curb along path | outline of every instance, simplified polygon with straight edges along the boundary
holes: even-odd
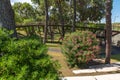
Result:
[[[116,74],[109,74],[105,75],[91,76],[86,76],[78,77],[80,76],[72,77],[65,77],[61,79],[64,80],[120,80],[120,73]]]
[[[90,66],[89,69],[75,70],[73,70],[73,73],[76,74],[87,73],[91,73],[104,72],[111,72],[120,71],[120,62],[116,62],[116,63],[109,64],[105,64],[93,66]]]
[[[73,70],[73,73],[76,74],[82,74],[82,73],[86,74],[91,73],[104,72],[109,72],[120,71],[120,62],[116,62],[118,63],[107,64],[92,66],[91,65],[89,69],[75,70]],[[115,73],[117,74],[107,74],[103,75],[89,76],[81,76],[67,77],[62,78],[62,80],[120,80],[120,73]]]

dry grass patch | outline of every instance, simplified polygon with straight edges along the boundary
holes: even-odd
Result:
[[[48,53],[52,58],[53,60],[57,60],[61,66],[60,70],[59,71],[61,72],[61,76],[74,76],[74,74],[73,74],[71,69],[69,68],[67,64],[64,56],[63,57],[63,53],[62,55],[61,52],[48,51]],[[60,48],[55,48],[58,49]]]

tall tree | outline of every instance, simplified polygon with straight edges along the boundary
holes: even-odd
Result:
[[[13,7],[14,11],[23,18],[27,19],[30,18],[34,18],[35,14],[35,10],[31,4],[30,6],[30,4],[25,2],[25,3],[18,2],[14,4]]]
[[[77,6],[77,10],[79,14],[79,17],[81,22],[88,21],[97,21],[101,20],[104,16],[105,12],[105,0],[99,0],[101,1],[97,0],[77,0],[77,4],[78,2]]]
[[[11,0],[0,0],[0,22],[1,26],[6,28],[10,30],[13,30],[14,32],[13,36],[16,37],[17,35],[16,34],[15,25],[14,16],[14,12],[11,6],[10,1]]]
[[[80,21],[82,22],[87,21],[100,21],[104,16],[105,18],[105,0],[100,0],[100,1],[98,0],[48,0],[48,12],[50,13],[49,15],[50,21],[53,21],[51,22],[55,21],[55,23],[59,23],[57,22],[61,23],[59,16],[62,16],[58,14],[60,14],[59,10],[58,1],[60,6],[61,7],[63,19],[64,19],[64,24],[72,24],[73,22],[74,15],[71,14],[74,14],[74,2],[76,1],[76,23]],[[36,8],[38,8],[42,11],[44,12],[40,12],[40,14],[42,13],[44,17],[45,13],[44,0],[30,0],[36,5],[34,6],[38,5],[40,6]],[[43,18],[40,20],[44,21]],[[51,17],[53,18],[55,19],[51,19]],[[38,4],[39,3],[41,4]]]
[[[44,32],[44,36],[43,43],[46,43],[47,39],[48,26],[48,0],[44,0],[45,10],[45,16],[46,14],[45,21],[45,25]]]
[[[110,63],[111,49],[111,40],[112,30],[111,26],[112,28],[111,21],[111,16],[112,4],[112,0],[106,0],[106,56],[105,63],[108,64]]]
[[[74,10],[73,23],[72,31],[74,32],[75,31],[76,21],[76,0],[73,0]]]
[[[58,6],[58,10],[60,14],[59,15],[60,20],[62,27],[62,38],[63,38],[65,34],[64,25],[64,21],[62,8],[61,3],[62,5],[63,0],[57,0],[56,2]]]
[[[37,12],[36,11],[34,7],[33,9],[33,6],[28,3],[24,2],[26,3],[17,2],[16,4],[15,2],[13,6],[12,6],[15,13],[15,20],[17,24],[19,23],[20,24],[24,23],[24,21],[29,19],[29,21],[30,19],[32,23],[34,19],[35,20],[36,20],[36,16]]]

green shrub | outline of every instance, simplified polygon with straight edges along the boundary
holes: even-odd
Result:
[[[100,42],[96,39],[96,35],[91,32],[87,31],[80,31],[72,33],[64,38],[62,45],[62,53],[65,54],[65,55],[67,59],[68,65],[71,67],[76,67],[74,66],[81,67],[85,67],[89,61],[95,58],[99,51],[99,45],[98,47],[99,43]]]
[[[4,54],[1,52],[4,46],[7,46],[8,42],[11,42],[9,41],[13,40],[10,36],[12,33],[12,31],[8,31],[5,29],[0,27],[0,53],[1,51],[0,56]]]
[[[3,35],[4,39],[7,43],[8,44],[1,46],[0,44],[0,53],[6,53],[2,55],[1,54],[0,61],[0,80],[58,80],[58,75],[57,68],[59,67],[57,63],[57,62],[51,60],[49,56],[45,53],[47,53],[47,49],[46,45],[42,44],[38,39],[34,38],[27,38],[19,40],[15,40],[10,38],[10,41],[8,41],[9,39],[8,40],[9,35],[8,34],[4,34],[6,35]],[[3,29],[2,31],[1,29],[0,33],[4,33]],[[2,38],[1,38],[0,39],[1,42],[2,40]],[[3,36],[1,34],[0,37],[1,37]]]

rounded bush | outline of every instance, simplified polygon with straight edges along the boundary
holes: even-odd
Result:
[[[96,58],[96,56],[99,52],[99,41],[96,37],[96,35],[89,31],[76,31],[78,32],[70,33],[72,34],[66,36],[63,41],[62,46],[62,52],[66,57],[68,64],[70,67],[76,67],[74,66],[81,67],[85,67],[89,61],[90,61],[95,58]]]

